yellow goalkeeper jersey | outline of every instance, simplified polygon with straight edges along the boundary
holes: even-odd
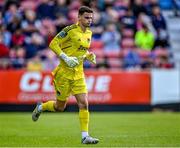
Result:
[[[57,54],[58,56],[63,52],[68,56],[70,56],[77,57],[79,61],[79,65],[78,65],[73,68],[68,67],[68,65],[61,59],[60,58],[60,63],[53,71],[53,75],[57,73],[59,71],[62,73],[64,73],[64,77],[65,77],[72,80],[76,80],[84,77],[83,66],[83,61],[84,61],[82,57],[87,53],[90,46],[91,39],[92,33],[90,29],[88,27],[84,33],[82,30],[78,23],[66,27],[55,36],[52,40],[49,46],[50,46],[51,50]]]

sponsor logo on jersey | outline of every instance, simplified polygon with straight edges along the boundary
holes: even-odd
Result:
[[[62,31],[61,31],[58,36],[62,38],[66,37],[67,33],[68,32]]]

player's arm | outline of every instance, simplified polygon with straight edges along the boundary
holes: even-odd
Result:
[[[58,56],[63,52],[60,47],[60,43],[61,44],[67,40],[68,36],[66,32],[64,31],[62,31],[56,35],[51,41],[49,45],[50,49]]]
[[[94,64],[96,64],[96,56],[93,52],[89,52],[88,49],[85,55],[85,58],[89,61]]]
[[[96,64],[96,56],[93,52],[89,52],[87,49],[85,56],[85,59],[89,61],[93,64]],[[91,35],[92,37],[92,33],[91,31]]]
[[[61,49],[60,44],[62,44],[67,41],[67,40],[69,37],[68,32],[67,32],[63,30],[55,36],[52,40],[49,45],[50,49],[59,57],[63,60],[64,60],[67,65],[72,68],[79,64],[78,59],[75,57],[70,57],[65,54]]]

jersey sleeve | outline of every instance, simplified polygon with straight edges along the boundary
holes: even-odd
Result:
[[[61,44],[69,39],[69,35],[67,31],[65,30],[67,29],[64,29],[58,33],[52,40],[49,45],[50,49],[59,56],[63,51],[61,49],[61,45],[60,47]]]

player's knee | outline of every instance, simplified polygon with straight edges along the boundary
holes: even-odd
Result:
[[[56,106],[55,105],[55,110],[58,111],[63,112],[65,108],[66,107]]]
[[[58,111],[63,112],[65,108],[63,107],[64,108],[60,107],[59,107],[55,109],[57,110],[55,111]]]
[[[58,111],[63,112],[66,106],[64,105],[60,105],[57,103],[56,102],[55,106],[54,106],[56,111]]]
[[[79,105],[79,109],[88,109],[88,104],[84,103],[80,103]]]

